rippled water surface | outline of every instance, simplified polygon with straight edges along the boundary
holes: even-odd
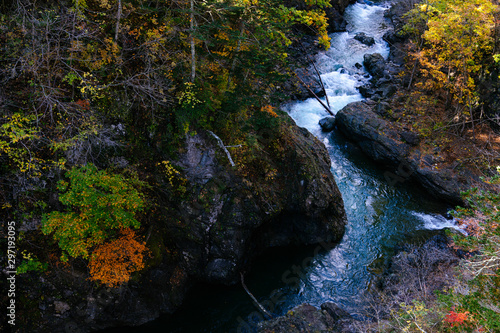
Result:
[[[389,186],[387,179],[387,171],[373,164],[353,145],[335,131],[327,134],[322,132],[317,122],[328,114],[315,99],[308,100],[283,106],[299,126],[305,127],[326,144],[331,158],[331,168],[343,197],[348,220],[345,236],[332,250],[329,243],[314,247],[279,249],[271,251],[258,260],[253,270],[247,277],[247,285],[257,298],[276,315],[285,313],[294,306],[304,302],[318,306],[325,301],[336,302],[354,315],[359,308],[363,294],[368,290],[375,277],[382,271],[395,246],[400,243],[425,239],[435,230],[453,226],[453,222],[443,217],[448,207],[431,198],[412,184],[404,182]],[[357,3],[347,8],[346,17],[349,23],[347,32],[332,34],[332,48],[316,56],[316,63],[321,73],[334,113],[350,102],[363,100],[356,88],[366,82],[366,73],[356,68],[356,63],[362,64],[364,54],[378,52],[387,58],[389,50],[382,37],[389,26],[382,13],[389,7],[382,5],[371,6]],[[129,331],[140,332],[251,332],[262,317],[240,286],[227,287],[201,286],[191,291],[182,309],[173,316],[165,316],[153,322]],[[376,44],[369,47],[353,39],[357,32],[363,32],[375,38]]]

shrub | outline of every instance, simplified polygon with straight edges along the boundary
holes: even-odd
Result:
[[[144,242],[138,241],[134,231],[129,228],[120,230],[121,236],[115,240],[99,245],[93,252],[89,264],[91,280],[100,281],[110,287],[114,287],[130,280],[131,273],[140,270],[144,267],[143,257],[147,249]]]
[[[60,181],[57,188],[63,192],[58,199],[68,208],[68,212],[60,212],[56,211],[45,215],[42,220],[42,231],[45,235],[52,233],[54,238],[58,243],[63,252],[62,261],[67,260],[67,256],[88,258],[90,248],[104,243],[108,238],[114,234],[114,230],[131,227],[137,228],[141,225],[135,217],[136,213],[143,210],[144,206],[143,195],[133,186],[142,186],[144,183],[133,177],[127,180],[124,176],[117,174],[111,174],[105,171],[99,171],[92,163],[82,167],[75,167],[65,174],[69,179],[69,183],[65,181]]]

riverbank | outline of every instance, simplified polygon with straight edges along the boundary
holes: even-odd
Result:
[[[405,0],[394,4],[386,15],[391,21],[394,27],[383,36],[390,46],[390,53],[387,61],[375,55],[366,55],[363,63],[372,77],[369,84],[360,87],[360,93],[367,99],[362,103],[352,104],[347,106],[337,114],[337,126],[345,135],[358,144],[365,153],[375,160],[389,167],[393,175],[393,181],[412,180],[421,185],[437,198],[446,200],[453,204],[465,204],[460,193],[476,186],[486,190],[495,190],[496,186],[484,182],[481,178],[495,175],[495,167],[500,161],[500,137],[494,130],[493,125],[486,120],[480,119],[473,125],[466,125],[449,119],[450,108],[439,94],[425,93],[419,88],[422,77],[414,73],[415,61],[404,62],[404,59],[409,59],[410,45],[409,35],[403,30],[405,22],[404,15],[411,8]]]

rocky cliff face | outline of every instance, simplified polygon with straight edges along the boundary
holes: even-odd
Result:
[[[181,210],[183,223],[188,230],[189,238],[180,240],[178,246],[186,249],[184,264],[188,271],[203,280],[219,283],[230,284],[238,280],[240,272],[255,254],[270,246],[282,246],[292,244],[312,244],[322,241],[339,239],[343,233],[345,222],[342,200],[331,174],[329,158],[322,144],[304,129],[298,128],[288,121],[277,138],[259,143],[264,146],[286,141],[287,148],[280,153],[275,150],[267,152],[258,157],[258,166],[251,171],[244,170],[237,164],[232,171],[227,162],[227,157],[214,139],[207,133],[200,133],[186,139],[186,150],[178,163],[184,168],[193,192],[205,195],[204,204],[199,201],[185,200]]]
[[[474,179],[480,181],[478,177],[465,171],[459,172],[455,170],[456,164],[443,167],[437,165],[441,161],[433,154],[424,154],[414,147],[419,141],[419,137],[415,133],[402,130],[381,117],[378,113],[386,113],[388,105],[368,101],[351,103],[337,113],[336,120],[337,126],[342,133],[351,140],[357,143],[366,154],[374,160],[384,164],[390,168],[387,174],[388,181],[397,183],[409,180],[413,180],[420,184],[432,194],[438,198],[446,200],[454,204],[463,204],[460,192],[472,187]]]
[[[256,146],[258,152],[250,163],[238,157],[237,148],[231,149],[236,166],[232,167],[223,149],[210,133],[203,131],[186,137],[185,146],[175,164],[183,168],[183,175],[188,181],[186,198],[177,201],[179,205],[165,210],[165,219],[151,224],[147,233],[148,245],[152,253],[148,268],[128,283],[115,290],[89,283],[83,272],[85,265],[81,262],[81,271],[55,266],[48,275],[25,274],[19,284],[25,288],[19,315],[23,318],[17,327],[26,332],[88,332],[111,326],[138,325],[154,319],[161,313],[172,313],[181,303],[185,293],[193,280],[222,284],[236,284],[240,271],[249,269],[253,258],[268,247],[295,244],[311,244],[323,241],[334,242],[342,237],[346,220],[341,196],[330,171],[330,160],[324,146],[306,130],[296,126],[286,115],[285,120],[278,130],[261,134]],[[161,193],[162,188],[152,189]]]

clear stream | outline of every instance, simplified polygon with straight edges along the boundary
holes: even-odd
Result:
[[[453,222],[442,216],[450,207],[432,198],[412,183],[404,182],[389,186],[385,176],[387,171],[368,160],[359,149],[335,131],[326,134],[321,131],[318,121],[328,115],[315,98],[283,106],[298,125],[306,128],[325,144],[331,157],[331,169],[343,197],[348,220],[345,235],[339,244],[332,249],[327,243],[319,246],[270,250],[255,263],[251,272],[246,276],[246,284],[259,301],[277,316],[304,302],[317,306],[327,301],[335,302],[355,316],[360,307],[363,294],[367,292],[377,276],[381,274],[396,246],[405,242],[419,242],[435,234],[438,229],[454,226]],[[388,3],[367,4],[357,3],[348,7],[345,14],[348,24],[347,32],[331,34],[332,48],[316,56],[316,64],[321,73],[333,111],[336,112],[349,103],[363,99],[356,88],[368,80],[364,71],[356,68],[355,63],[362,64],[364,54],[377,52],[387,57],[390,50],[382,38],[389,25],[382,13],[389,8]],[[137,328],[109,330],[105,332],[254,332],[257,324],[263,318],[241,286],[232,287],[200,286],[191,290],[182,308],[173,315],[165,315],[157,320]],[[363,32],[375,38],[376,42],[371,48],[354,39],[356,32]]]

